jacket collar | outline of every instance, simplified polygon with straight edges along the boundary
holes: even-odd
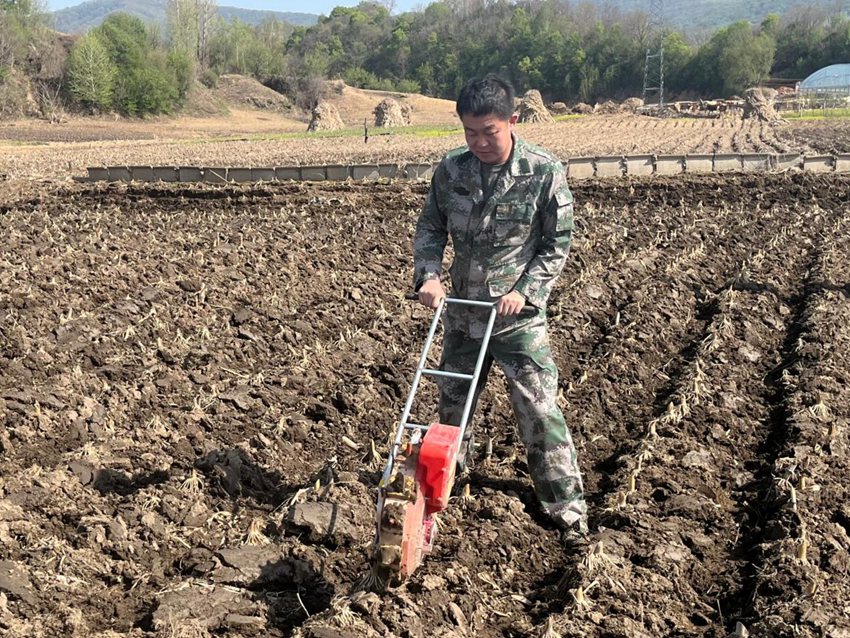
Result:
[[[528,160],[525,156],[525,152],[527,146],[525,142],[512,133],[513,145],[512,151],[508,161],[510,164],[510,174],[515,177],[533,175],[533,171]]]
[[[477,228],[480,229],[493,213],[497,203],[513,186],[519,178],[526,177],[534,174],[524,153],[526,146],[524,142],[512,134],[513,146],[511,153],[507,162],[509,167],[501,173],[495,185],[490,198],[484,204]],[[481,162],[474,157],[477,176],[480,183],[480,172]]]
[[[527,144],[514,133],[512,133],[513,147],[510,155],[507,161],[509,167],[506,173],[514,177],[527,176],[533,175],[533,171],[529,162],[525,155]],[[471,150],[467,150],[469,166],[474,175],[480,175],[481,161],[473,154]]]

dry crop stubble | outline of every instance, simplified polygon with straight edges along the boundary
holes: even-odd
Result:
[[[35,124],[0,129],[0,174],[7,179],[63,179],[83,175],[88,166],[273,166],[394,163],[400,164],[437,162],[446,151],[464,144],[459,124],[407,128],[371,135],[365,144],[361,128],[352,128],[333,136],[284,133],[259,125],[252,130],[248,121],[237,120],[239,134],[225,134],[219,122],[204,129],[202,121],[185,123],[192,135],[189,140],[176,119],[174,128],[152,123],[147,133],[144,124],[133,123],[132,129],[141,139],[127,141],[124,122],[92,124],[91,132],[78,122],[66,138],[56,134],[56,126],[40,131]],[[839,152],[848,129],[840,123],[819,128],[802,123],[771,124],[737,117],[676,119],[660,119],[628,114],[575,117],[550,124],[519,125],[517,134],[565,159],[570,157],[639,154],[802,152]],[[824,133],[825,129],[838,136],[837,140]]]
[[[795,314],[796,332],[788,344],[780,384],[786,435],[776,441],[775,460],[769,474],[775,485],[772,495],[774,504],[767,527],[773,531],[762,545],[762,568],[754,584],[754,608],[758,613],[757,631],[781,632],[802,622],[812,627],[815,633],[832,633],[846,631],[846,570],[849,544],[847,510],[836,479],[846,473],[848,464],[846,435],[840,425],[846,423],[846,402],[843,377],[845,349],[840,345],[846,338],[842,322],[847,313],[847,268],[842,262],[848,247],[846,236],[847,213],[835,219],[825,241],[818,242]],[[777,582],[796,593],[790,599],[777,595]]]

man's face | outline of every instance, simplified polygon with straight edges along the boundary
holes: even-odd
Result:
[[[472,152],[483,164],[503,164],[509,159],[512,148],[512,132],[519,117],[515,114],[508,119],[504,119],[494,114],[479,116],[465,114],[461,118],[464,128],[467,145]]]

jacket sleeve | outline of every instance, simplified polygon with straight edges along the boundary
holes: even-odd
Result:
[[[548,188],[544,188],[540,204],[542,213],[541,235],[538,245],[538,251],[530,262],[514,287],[531,304],[540,308],[545,307],[555,281],[562,271],[568,255],[574,227],[573,214],[573,198],[567,184],[564,167],[559,163],[548,182]]]
[[[436,170],[432,178],[429,194],[421,212],[416,226],[413,244],[414,252],[414,290],[418,290],[426,280],[440,277],[445,248],[448,240],[447,215],[440,202],[440,194],[446,186],[446,172],[442,162]]]

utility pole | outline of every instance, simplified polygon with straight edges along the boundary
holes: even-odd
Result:
[[[645,105],[656,104],[663,107],[664,101],[664,75],[663,16],[664,0],[650,0],[650,9],[648,31],[648,42],[646,54],[644,80],[642,97]]]

